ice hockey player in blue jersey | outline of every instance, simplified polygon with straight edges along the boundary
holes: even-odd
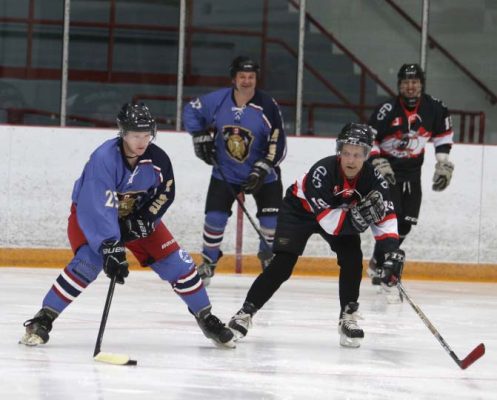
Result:
[[[156,123],[146,105],[126,103],[116,117],[120,136],[106,141],[92,153],[73,189],[71,211],[68,224],[68,236],[74,257],[57,278],[43,300],[41,309],[35,316],[24,323],[26,331],[20,342],[31,347],[46,343],[54,321],[97,277],[103,269],[108,278],[116,277],[117,283],[123,284],[129,273],[125,249],[129,249],[144,267],[148,266],[163,280],[169,282],[196,319],[205,336],[224,347],[234,347],[233,334],[211,311],[211,304],[191,256],[178,244],[161,219],[175,198],[175,186],[172,166],[168,155],[152,142],[156,135]]]
[[[453,133],[451,117],[447,108],[441,101],[425,93],[425,79],[424,72],[418,64],[403,64],[397,73],[399,95],[376,107],[370,118],[369,123],[376,133],[370,160],[387,181],[388,181],[398,220],[400,241],[401,245],[413,226],[417,224],[422,199],[421,168],[424,161],[425,145],[431,140],[435,148],[436,161],[432,189],[436,191],[444,191],[451,182],[454,165],[448,158],[453,142]],[[375,268],[383,263],[384,253],[376,246],[370,262],[368,272],[374,284],[379,284],[381,272]]]
[[[221,89],[196,98],[184,106],[183,120],[186,130],[192,135],[195,155],[213,167],[206,202],[202,254],[203,262],[199,267],[199,273],[207,286],[213,274],[218,261],[222,254],[220,250],[225,228],[235,199],[232,194],[243,192],[254,196],[257,206],[257,215],[262,233],[268,244],[272,246],[277,215],[282,197],[282,186],[278,167],[286,153],[286,139],[279,107],[274,99],[256,88],[259,71],[259,65],[248,57],[239,56],[230,64],[230,76],[232,80],[232,87]],[[261,240],[258,255],[263,268],[268,265],[272,257],[271,249]]]

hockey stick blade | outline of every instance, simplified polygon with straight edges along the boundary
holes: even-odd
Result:
[[[461,369],[466,369],[485,354],[485,345],[481,342],[467,357],[460,361],[458,363]]]
[[[103,352],[99,352],[98,354],[94,356],[94,360],[97,361],[109,364],[118,365],[124,365],[133,366],[137,365],[137,361],[130,359],[128,355]]]

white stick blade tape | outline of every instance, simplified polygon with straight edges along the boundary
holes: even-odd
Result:
[[[111,353],[99,352],[94,358],[94,360],[105,363],[117,365],[127,365],[130,360],[129,356],[124,354],[119,354]]]

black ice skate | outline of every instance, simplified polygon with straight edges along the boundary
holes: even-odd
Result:
[[[202,257],[203,261],[198,267],[197,265],[197,271],[199,275],[203,282],[204,286],[208,286],[212,277],[214,276],[217,263],[224,253],[220,252],[219,256],[217,261],[214,261],[206,255],[202,253]]]
[[[234,340],[234,335],[232,331],[223,323],[215,316],[211,312],[211,306],[202,310],[197,314],[195,314],[196,319],[199,326],[206,337],[214,341],[215,343],[224,347],[232,348],[236,347]]]
[[[340,335],[340,345],[347,347],[359,347],[361,342],[364,337],[364,332],[358,325],[356,320],[361,319],[357,311],[360,303],[355,302],[351,302],[345,306],[345,310],[341,314],[338,326],[338,330]]]
[[[46,308],[42,308],[33,318],[28,320],[24,322],[23,326],[26,327],[26,331],[22,338],[20,339],[19,343],[24,344],[28,346],[35,346],[47,343],[49,339],[49,333],[51,330],[53,321],[57,318],[58,314],[51,310]]]
[[[252,317],[257,311],[256,307],[251,303],[245,302],[243,306],[231,319],[228,325],[233,332],[235,336],[235,340],[239,340],[243,338],[247,335],[248,331],[252,326]]]

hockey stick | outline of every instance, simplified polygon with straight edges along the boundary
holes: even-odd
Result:
[[[218,164],[216,160],[213,160],[213,164],[217,169],[220,173],[223,180],[230,191],[238,203],[240,207],[257,233],[262,243],[266,246],[266,250],[272,253],[272,249],[271,247],[262,233],[255,223],[244,204],[238,197],[230,183],[227,180],[222,170]]]
[[[414,310],[431,332],[436,338],[451,357],[461,369],[466,369],[485,354],[485,347],[483,343],[481,343],[477,346],[462,360],[460,360],[448,344],[443,338],[435,327],[429,320],[419,307],[415,304],[406,291],[402,284],[403,283],[398,282],[397,285],[399,292],[403,295]]]
[[[106,363],[117,365],[137,365],[137,360],[131,360],[128,355],[123,354],[109,353],[105,352],[101,352],[101,346],[106,325],[109,313],[117,278],[116,276],[111,278],[104,308],[101,321],[96,343],[94,351],[94,360]]]

